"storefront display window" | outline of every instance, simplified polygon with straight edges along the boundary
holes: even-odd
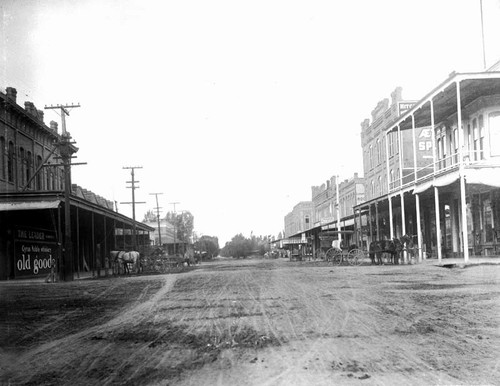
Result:
[[[491,205],[491,201],[489,198],[485,198],[484,200],[483,198],[483,211],[484,227],[485,243],[489,243],[493,242],[493,219]]]

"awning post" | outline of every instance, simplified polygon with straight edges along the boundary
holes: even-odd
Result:
[[[465,180],[463,158],[463,130],[462,125],[461,106],[460,85],[460,81],[456,81],[457,103],[457,125],[459,145],[459,160],[460,182],[460,192],[461,212],[462,238],[462,242],[464,257],[464,262],[468,263],[469,257],[468,243],[467,220],[467,215],[466,200],[465,187],[466,189]]]

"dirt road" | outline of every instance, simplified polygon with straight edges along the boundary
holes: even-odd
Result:
[[[493,265],[448,269],[428,265],[339,267],[317,264],[279,260],[240,260],[209,263],[189,272],[177,274],[93,280],[51,284],[20,282],[0,283],[0,383],[41,385],[45,384],[206,385],[328,385],[336,384],[397,385],[456,385],[499,384],[500,320],[500,265]]]

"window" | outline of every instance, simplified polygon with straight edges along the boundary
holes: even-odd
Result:
[[[467,130],[465,144],[469,157],[469,159],[472,159],[471,149],[472,139],[472,131],[471,126],[469,123],[467,126]]]
[[[39,171],[36,177],[36,184],[35,189],[38,190],[42,190],[42,171],[43,170],[39,170],[40,168],[42,165],[42,158],[39,154],[36,158],[36,169],[37,171],[38,169]]]
[[[5,139],[4,137],[0,137],[0,178],[5,179],[5,151],[6,153],[5,144]]]
[[[454,144],[453,145],[454,161],[455,164],[458,163],[459,143],[458,134],[458,130],[455,128],[453,131],[453,138],[451,143],[451,138],[450,141],[450,145]]]
[[[489,115],[489,124],[490,156],[500,156],[500,112],[494,112]]]
[[[373,148],[371,144],[369,147],[369,169],[373,168],[374,163],[373,162]]]
[[[27,185],[30,181],[32,174],[32,154],[29,150],[27,153],[25,165],[26,173],[25,171],[26,177],[26,183]]]
[[[484,134],[485,136],[484,122],[483,115],[478,116],[479,136],[479,156],[478,156],[481,160],[484,159]]]
[[[53,167],[50,167],[48,171],[48,176],[47,174],[48,179],[47,183],[48,187],[47,185],[48,190],[55,190],[55,184],[54,186],[55,181]]]
[[[473,132],[473,146],[474,156],[474,160],[478,160],[479,142],[479,133],[478,129],[477,120],[475,117],[472,122]]]
[[[376,142],[377,149],[376,147],[377,164],[378,166],[381,162],[381,144],[380,139],[377,139],[377,144]]]
[[[493,242],[493,214],[491,205],[491,201],[489,198],[483,200],[483,209],[484,227],[484,231],[485,243],[489,243]]]
[[[8,147],[7,171],[8,177],[8,181],[12,183],[14,182],[14,177],[15,157],[14,146],[13,142],[10,141]]]

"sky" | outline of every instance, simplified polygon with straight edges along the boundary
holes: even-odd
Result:
[[[118,203],[118,211],[132,218],[131,198],[130,170],[123,167],[140,166],[135,172],[137,201],[135,218],[141,222],[146,211],[157,207],[153,193],[162,193],[158,198],[162,216],[173,209],[192,212],[196,234],[218,237],[221,247],[235,235],[276,235],[284,229],[284,218],[298,202],[311,200],[311,186],[320,185],[335,174],[346,180],[356,172],[363,176],[360,123],[371,116],[371,111],[398,86],[403,87],[403,99],[418,101],[452,73],[484,70],[480,0],[360,0],[356,1],[288,0],[78,0],[0,0],[0,89],[16,87],[20,106],[30,100],[40,109],[49,104],[80,103],[65,121],[78,149],[76,161],[88,164],[72,167],[72,182]],[[500,60],[500,0],[482,0],[486,68]],[[45,123],[61,120],[54,110],[45,110]]]

